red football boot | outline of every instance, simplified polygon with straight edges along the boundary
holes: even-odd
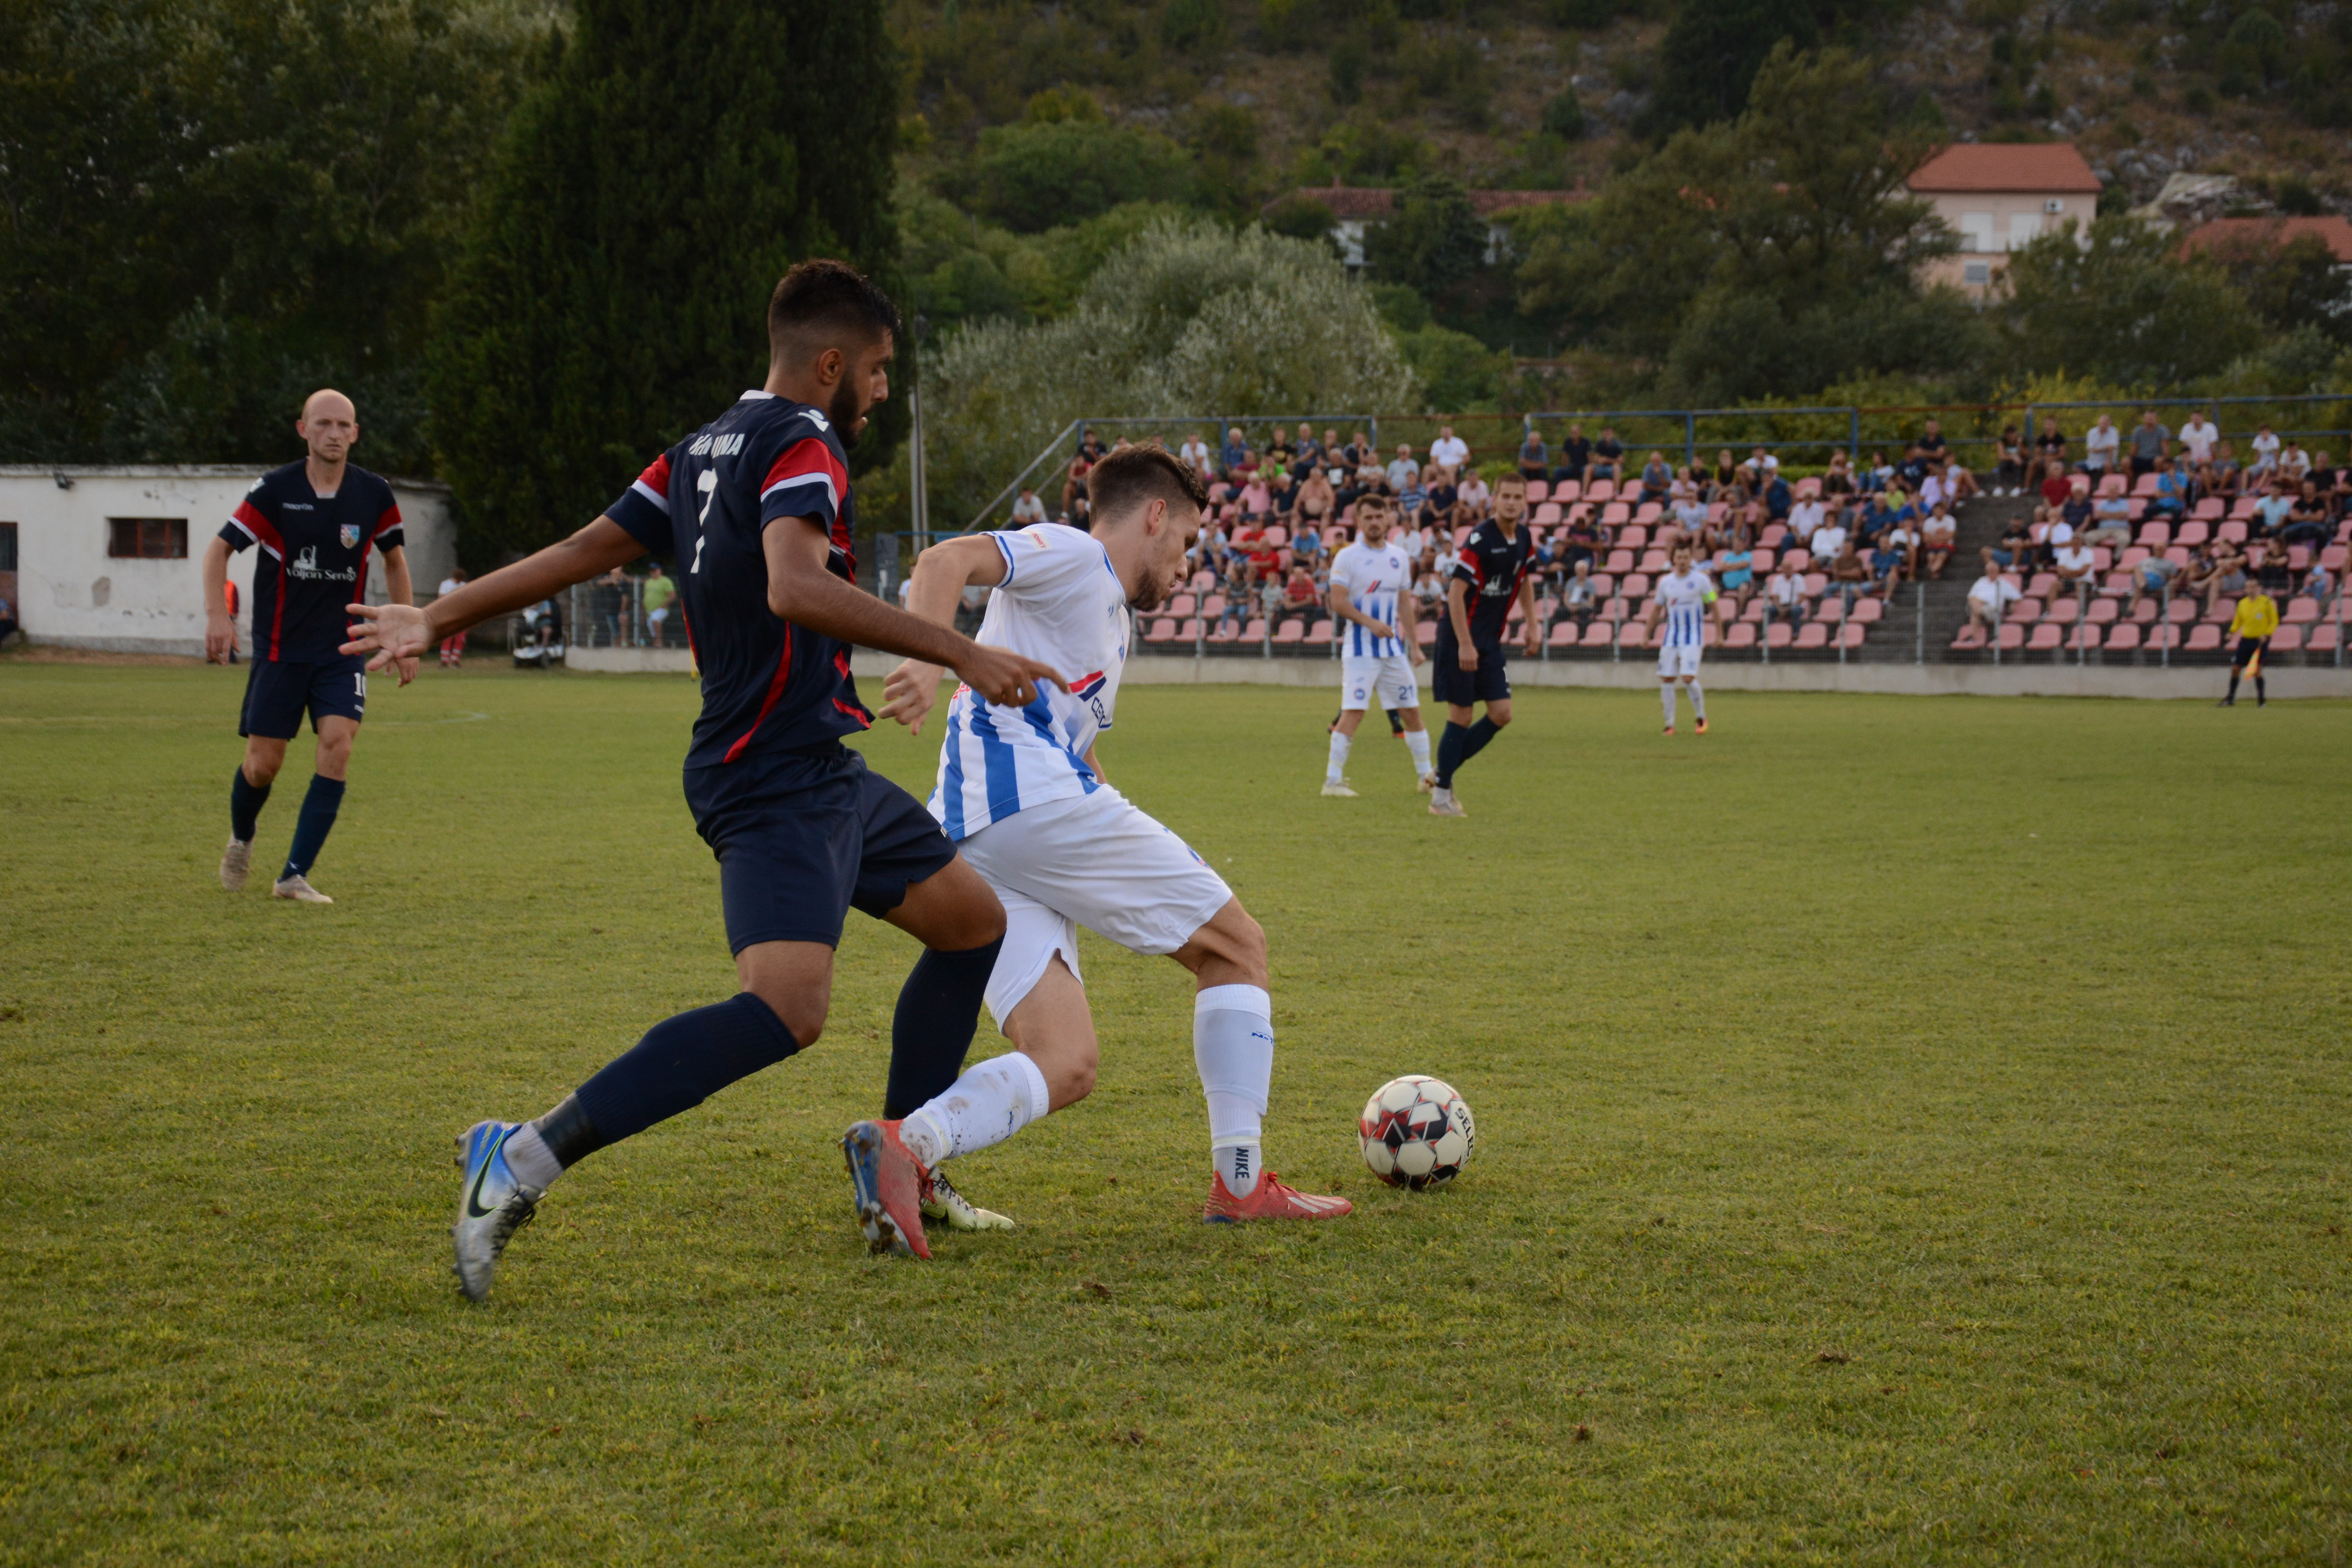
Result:
[[[1341,1197],[1305,1194],[1281,1183],[1276,1174],[1270,1171],[1264,1173],[1253,1192],[1246,1197],[1235,1197],[1226,1186],[1221,1172],[1213,1173],[1212,1193],[1203,1209],[1203,1220],[1213,1223],[1233,1223],[1265,1219],[1325,1219],[1341,1217],[1352,1212],[1352,1203]]]
[[[927,1259],[930,1257],[924,1232],[921,1205],[927,1173],[899,1138],[899,1121],[859,1121],[847,1130],[842,1143],[852,1179],[858,1218],[872,1252],[895,1251]]]

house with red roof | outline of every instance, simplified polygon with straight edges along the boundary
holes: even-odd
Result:
[[[1929,263],[1923,280],[1953,285],[1981,299],[2003,269],[2007,254],[2071,219],[2086,231],[2095,213],[2101,184],[2073,143],[1960,143],[1945,147],[1913,172],[1906,182],[1913,194],[1927,200],[1960,237],[1960,253]]]

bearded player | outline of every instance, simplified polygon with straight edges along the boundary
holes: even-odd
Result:
[[[1097,735],[1111,726],[1133,613],[1157,607],[1181,577],[1206,493],[1196,474],[1155,442],[1112,452],[1090,471],[1091,533],[1051,524],[951,540],[924,552],[910,580],[909,608],[944,626],[970,584],[992,588],[978,641],[1082,675],[1026,704],[1002,704],[961,686],[950,700],[932,813],[1006,907],[1006,937],[987,987],[987,1005],[1015,1049],[967,1069],[949,1089],[898,1121],[858,1122],[844,1138],[867,1237],[879,1245],[919,1231],[915,1207],[922,1185],[946,1159],[990,1146],[1091,1092],[1100,1054],[1080,974],[1076,935],[1080,925],[1139,953],[1169,955],[1195,976],[1194,1058],[1207,1102],[1212,1172],[1204,1220],[1333,1219],[1351,1211],[1347,1200],[1297,1193],[1264,1168],[1261,1148],[1274,1052],[1265,936],[1220,878],[1177,837],[1105,783],[1094,752]],[[883,713],[917,731],[936,701],[940,668],[913,658],[887,678]]]
[[[1355,511],[1361,536],[1338,553],[1330,569],[1329,606],[1339,624],[1342,661],[1342,708],[1330,737],[1323,795],[1352,797],[1357,794],[1345,781],[1344,771],[1355,734],[1371,701],[1400,716],[1415,773],[1423,792],[1433,787],[1429,738],[1421,713],[1413,667],[1425,660],[1416,643],[1411,563],[1402,547],[1390,540],[1395,516],[1389,497],[1372,494],[1359,500]]]
[[[1675,728],[1677,683],[1688,691],[1697,735],[1708,732],[1704,695],[1698,678],[1707,613],[1718,594],[1707,574],[1696,566],[1694,546],[1677,542],[1671,555],[1671,571],[1660,577],[1644,620],[1644,641],[1654,633],[1663,616],[1668,632],[1661,647],[1657,667],[1664,713],[1664,734],[1674,735]]]

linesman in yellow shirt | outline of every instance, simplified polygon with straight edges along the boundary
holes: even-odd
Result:
[[[2242,670],[2252,677],[2259,707],[2266,704],[2265,682],[2262,673],[2262,659],[2269,639],[2281,623],[2277,604],[2257,582],[2250,580],[2245,595],[2239,600],[2227,637],[2235,640],[2227,697],[2219,705],[2233,707]]]

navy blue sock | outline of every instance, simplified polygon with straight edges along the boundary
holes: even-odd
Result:
[[[976,1028],[986,986],[1003,942],[1001,937],[982,947],[957,952],[926,949],[904,982],[895,1012],[892,1048],[883,1113],[885,1120],[901,1119],[951,1086],[959,1076]]]
[[[1460,758],[1456,765],[1465,763],[1474,757],[1498,733],[1501,727],[1486,717],[1482,717],[1466,730]]]
[[[1437,764],[1434,783],[1437,789],[1450,789],[1454,771],[1465,761],[1464,745],[1469,729],[1449,720],[1440,739],[1437,753]]]
[[[331,779],[315,773],[301,806],[287,861],[279,880],[305,875],[315,863],[332,827],[345,793],[346,781]]]
[[[794,1054],[800,1046],[770,1006],[755,994],[745,991],[726,1002],[676,1016],[652,1027],[636,1046],[602,1068],[577,1089],[575,1097],[598,1136],[598,1145],[616,1142],[695,1106],[718,1090]]]
[[[234,773],[230,801],[233,837],[240,842],[250,843],[257,830],[258,815],[269,797],[271,785],[255,785],[246,777],[241,763]]]

